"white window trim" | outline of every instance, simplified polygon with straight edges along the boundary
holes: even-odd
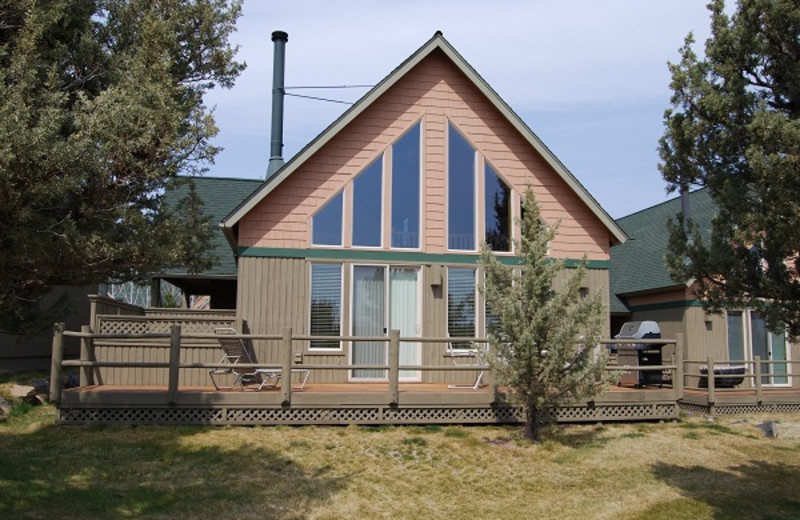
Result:
[[[311,332],[312,299],[313,291],[312,282],[313,265],[337,265],[340,269],[340,286],[339,290],[340,294],[339,324],[340,337],[344,328],[342,324],[344,317],[344,295],[344,265],[336,262],[313,262],[309,262],[309,286],[308,321],[307,325],[310,336]],[[341,353],[343,349],[342,341],[340,339],[338,348],[316,348],[312,347],[312,340],[308,344],[308,352],[319,353]]]

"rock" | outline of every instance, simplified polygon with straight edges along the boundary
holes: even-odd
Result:
[[[778,438],[778,428],[776,423],[772,421],[769,421],[758,425],[758,429],[761,430],[764,435],[769,438]]]
[[[10,392],[11,397],[14,398],[23,400],[28,397],[35,396],[37,392],[33,386],[25,385],[16,385],[16,384],[11,387]]]
[[[1,420],[7,417],[11,412],[12,407],[11,404],[1,397],[0,398],[0,420]]]

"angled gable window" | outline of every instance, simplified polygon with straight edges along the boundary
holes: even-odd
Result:
[[[485,208],[485,240],[492,251],[505,252],[511,251],[511,220],[510,203],[511,195],[510,188],[491,166],[486,162],[485,167],[485,190],[484,194]]]
[[[312,216],[312,245],[342,246],[343,192],[339,192]]]
[[[476,212],[475,203],[475,151],[459,132],[450,124],[448,130],[448,175],[447,179],[448,189],[448,249],[472,251],[476,250],[475,233]]]
[[[392,150],[392,190],[391,223],[391,248],[420,248],[420,124],[419,122],[395,143]]]
[[[382,192],[383,154],[357,176],[353,183],[353,205],[352,242],[353,246],[372,247],[380,247],[382,243],[381,239],[382,231]]]

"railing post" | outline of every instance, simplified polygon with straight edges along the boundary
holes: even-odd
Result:
[[[81,337],[81,348],[80,359],[83,361],[95,361],[93,342],[92,338],[88,337]],[[81,368],[80,382],[80,386],[84,387],[87,386],[94,385],[94,367],[87,367],[89,366]],[[80,330],[84,334],[91,334],[91,327],[88,325],[83,325]]]
[[[675,338],[676,338],[675,349],[675,358],[674,363],[676,367],[673,377],[673,387],[675,391],[676,400],[679,400],[683,398],[684,384],[684,375],[685,371],[684,362],[684,339],[682,333],[676,333]]]
[[[391,329],[389,337],[389,398],[390,404],[396,405],[399,401],[399,345],[400,331],[396,329]]]
[[[54,325],[54,332],[52,346],[51,368],[50,375],[50,401],[57,405],[61,402],[62,379],[62,367],[64,343],[64,335],[65,323],[59,322]]]
[[[763,400],[762,393],[762,364],[760,356],[755,356],[754,361],[755,381],[754,381],[756,392],[756,399],[757,403],[761,404]]]
[[[94,331],[98,330],[97,321],[97,304],[96,295],[89,295],[90,305],[90,328]]]
[[[170,327],[170,342],[169,365],[168,392],[168,404],[176,404],[178,400],[179,373],[181,338],[181,326],[178,324],[172,324]]]
[[[708,400],[709,412],[712,416],[714,414],[715,394],[715,383],[714,362],[713,358],[709,357],[707,359],[707,378]]]
[[[283,329],[283,334],[281,346],[282,374],[281,375],[282,404],[287,407],[291,402],[291,392],[292,378],[291,369],[293,361],[292,344],[292,328],[288,327]]]

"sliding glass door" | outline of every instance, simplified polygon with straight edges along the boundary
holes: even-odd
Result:
[[[379,266],[353,266],[352,311],[352,336],[386,336],[389,329],[399,329],[401,337],[413,337],[419,335],[419,271],[415,268]],[[387,363],[388,343],[384,341],[359,341],[352,344],[351,359],[353,365],[383,365]],[[421,360],[419,344],[400,343],[400,365],[419,365]],[[372,368],[352,369],[351,380],[387,380],[386,370]],[[420,381],[420,372],[407,370],[400,373],[400,379],[408,381]]]

